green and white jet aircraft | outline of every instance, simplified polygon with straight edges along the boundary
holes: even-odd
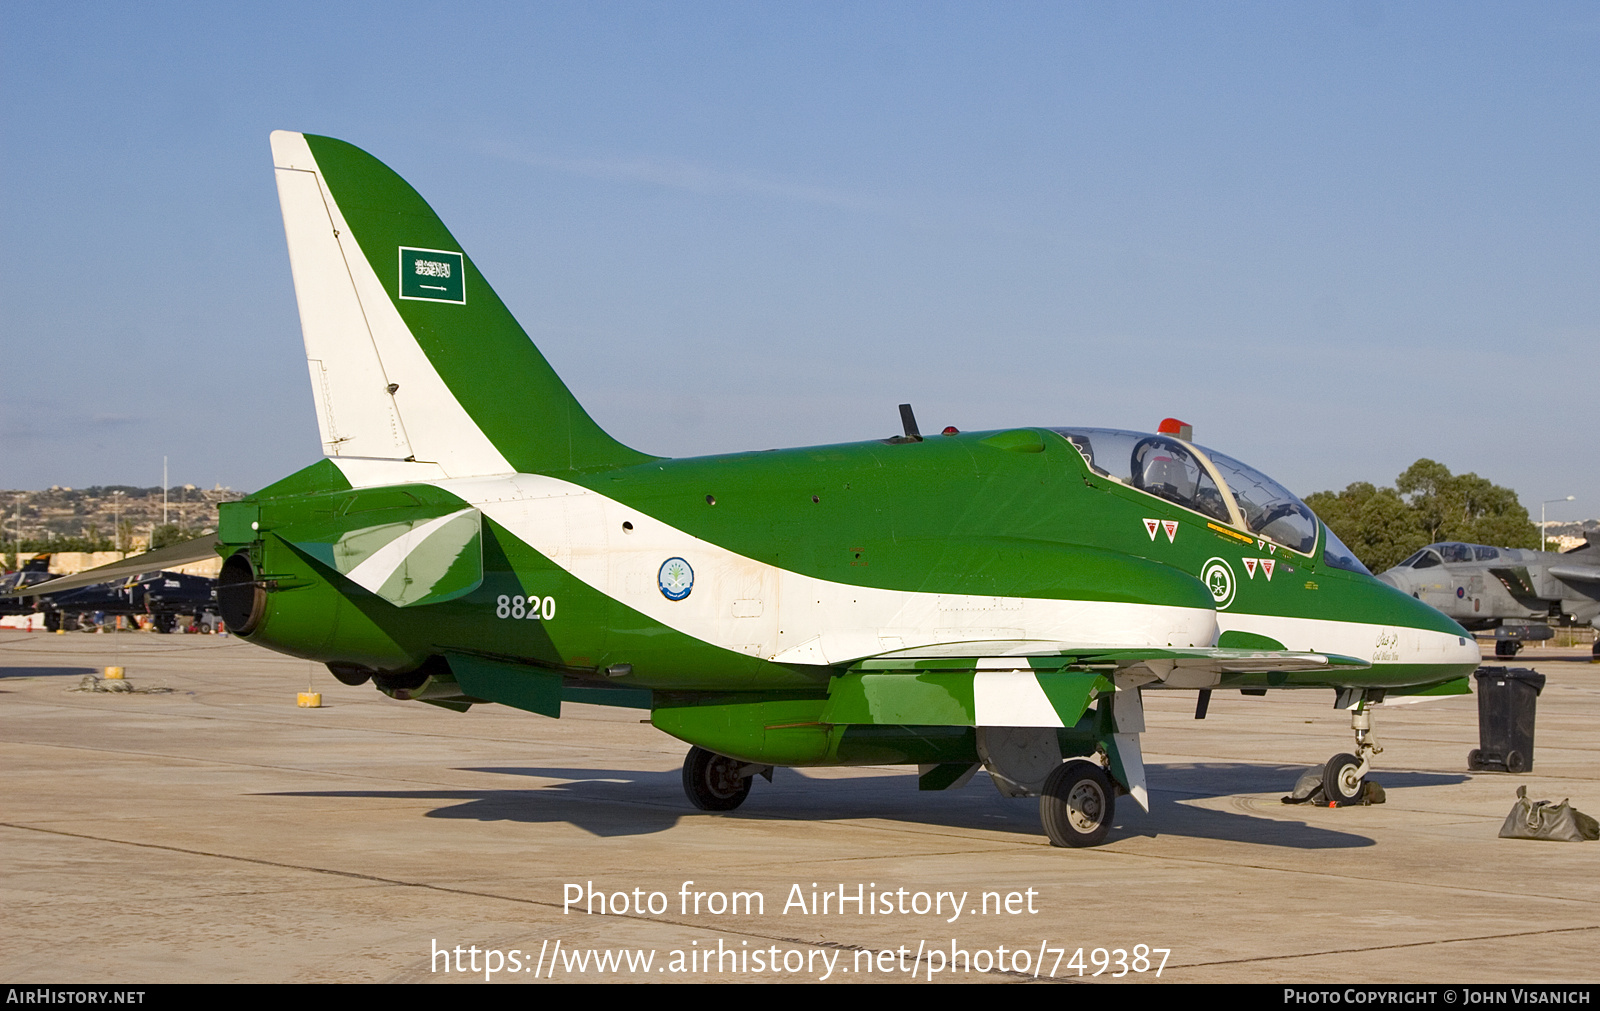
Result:
[[[1141,751],[1142,689],[1199,690],[1198,717],[1213,689],[1332,688],[1353,716],[1357,747],[1328,761],[1323,790],[1337,803],[1358,800],[1374,753],[1369,706],[1387,696],[1462,692],[1480,657],[1470,634],[1432,608],[1375,580],[1298,499],[1255,469],[1192,443],[1187,427],[1169,420],[1158,433],[1047,427],[920,437],[909,415],[905,436],[852,444],[677,460],[654,457],[615,442],[583,410],[427,203],[390,169],[356,147],[324,136],[273,133],[276,174],[325,459],[221,510],[219,606],[230,630],[251,642],[326,664],[339,681],[458,711],[490,701],[557,718],[565,701],[642,708],[656,727],[692,745],[682,771],[688,798],[702,810],[732,810],[774,766],[917,764],[923,789],[959,787],[982,765],[1005,795],[1039,797],[1045,831],[1056,845],[1091,845],[1105,839],[1118,792],[1148,807]]]

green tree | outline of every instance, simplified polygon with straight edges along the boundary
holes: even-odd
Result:
[[[183,542],[189,539],[188,535],[176,524],[170,523],[156,526],[153,531],[150,548],[152,550]]]
[[[1531,546],[1537,542],[1537,531],[1515,493],[1473,473],[1453,475],[1445,465],[1423,458],[1404,470],[1392,489],[1358,481],[1341,492],[1322,491],[1306,497],[1306,502],[1374,573],[1390,567],[1427,543],[1455,540],[1511,547]]]
[[[1394,488],[1378,488],[1367,482],[1356,482],[1340,493],[1319,492],[1307,497],[1306,502],[1327,524],[1332,531],[1375,573],[1391,567],[1429,540],[1419,517]]]
[[[1408,495],[1429,533],[1427,543],[1443,540],[1461,540],[1512,547],[1536,546],[1538,533],[1513,491],[1496,485],[1473,473],[1455,476],[1443,465],[1424,459],[1416,462],[1396,479],[1396,488],[1401,494]]]

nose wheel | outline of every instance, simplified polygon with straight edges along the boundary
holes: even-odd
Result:
[[[1360,800],[1363,787],[1364,763],[1351,754],[1338,754],[1329,759],[1324,768],[1322,782],[1324,796],[1331,805],[1344,806],[1356,803]]]
[[[1367,698],[1362,694],[1351,714],[1351,726],[1356,738],[1356,754],[1342,753],[1331,757],[1324,767],[1322,779],[1323,797],[1331,806],[1344,806],[1361,803],[1365,787],[1365,777],[1372,769],[1372,758],[1383,751],[1371,733],[1371,714]]]

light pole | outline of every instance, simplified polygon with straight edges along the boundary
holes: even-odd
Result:
[[[1569,495],[1565,497],[1552,500],[1547,500],[1541,503],[1540,540],[1539,550],[1543,551],[1546,547],[1548,539],[1546,535],[1545,518],[1546,512],[1545,508],[1548,504],[1575,501],[1575,496]]]

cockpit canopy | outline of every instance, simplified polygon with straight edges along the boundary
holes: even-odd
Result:
[[[1426,546],[1399,563],[1396,567],[1427,568],[1442,564],[1479,561],[1493,561],[1503,557],[1502,549],[1490,546],[1455,542],[1441,542]]]
[[[1314,551],[1320,524],[1313,512],[1290,492],[1264,474],[1232,458],[1169,435],[1086,428],[1053,428],[1073,445],[1093,471],[1126,485],[1308,555]],[[1329,530],[1325,543],[1327,562],[1337,567],[1368,573],[1359,561]]]

